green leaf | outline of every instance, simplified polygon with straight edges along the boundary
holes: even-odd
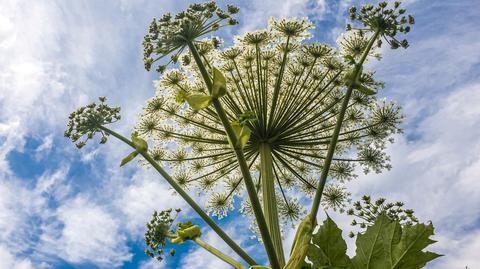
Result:
[[[357,248],[355,257],[352,260],[352,268],[357,269],[413,269],[422,268],[428,262],[442,255],[434,253],[421,251],[435,241],[429,238],[433,233],[433,225],[418,224],[413,226],[407,226],[402,229],[401,225],[396,221],[390,220],[384,213],[378,217],[373,226],[368,227],[365,233],[357,235]]]
[[[120,166],[120,167],[126,164],[132,160],[137,156],[139,152],[135,150],[123,159],[122,160]]]
[[[178,229],[177,232],[180,237],[185,241],[185,240],[192,239],[201,235],[200,227],[197,225],[193,225],[193,226],[183,229]]]
[[[376,94],[376,91],[373,90],[367,87],[360,84],[356,85],[355,84],[355,88],[361,92],[366,95],[372,95]]]
[[[243,148],[247,143],[249,139],[251,134],[251,130],[247,126],[236,121],[233,121],[231,125],[235,133],[237,140],[238,145],[239,145]]]
[[[346,243],[342,237],[342,232],[331,218],[327,216],[327,218],[320,227],[319,231],[313,235],[312,240],[313,244],[310,244],[307,256],[309,260],[313,262],[313,268],[330,268],[334,269],[347,268],[350,262],[350,258],[346,255],[347,247]]]
[[[398,223],[393,222],[383,214],[380,215],[372,226],[368,227],[365,233],[357,235],[356,246],[356,256],[352,260],[353,268],[358,269],[385,269],[390,268],[386,262],[386,258],[389,252],[391,252],[391,248],[387,246],[388,244],[387,234],[392,234],[397,228]],[[390,244],[396,243],[395,241]]]
[[[178,92],[175,97],[176,101],[176,102],[181,103],[185,102],[188,95],[187,96],[187,92],[186,92],[182,90]]]
[[[175,235],[176,236],[170,239],[171,243],[176,244],[181,244],[188,240],[191,240],[201,235],[201,231],[199,226],[198,225],[194,225],[191,221],[187,221],[182,223],[178,223],[177,227],[177,231]]]
[[[131,135],[131,137],[132,141],[135,146],[136,150],[139,152],[146,152],[148,149],[148,143],[144,140],[143,139],[138,137],[138,133],[137,132],[133,132]]]
[[[213,97],[217,98],[221,97],[226,94],[226,80],[222,73],[216,68],[214,67],[212,68],[213,76],[212,95]]]
[[[430,252],[423,252],[422,250],[429,245],[437,242],[429,238],[429,237],[434,234],[434,229],[431,223],[427,225],[423,224],[419,224],[412,226],[406,226],[403,230],[400,242],[393,250],[393,257],[394,265],[391,267],[397,269],[418,268],[423,267],[428,262],[443,255]]]
[[[207,95],[199,94],[194,94],[186,97],[186,100],[190,106],[193,110],[199,110],[203,109],[207,107],[211,104],[212,100],[212,97]]]

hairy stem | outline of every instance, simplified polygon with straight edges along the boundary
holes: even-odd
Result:
[[[194,210],[233,250],[243,259],[250,265],[256,265],[257,263],[219,227],[202,209],[177,183],[147,152],[140,152],[141,155],[161,174],[178,194],[191,206]],[[99,126],[103,131],[113,136],[135,149],[135,145],[130,140],[123,136],[103,126]]]
[[[239,262],[235,260],[226,254],[215,248],[199,238],[200,237],[196,237],[192,240],[201,247],[203,248],[217,257],[230,265],[236,269],[248,269],[244,266]]]
[[[328,151],[325,159],[322,171],[314,199],[312,204],[311,213],[312,220],[315,225],[316,220],[316,216],[318,212],[323,192],[326,182],[330,167],[333,157],[335,149],[346,112],[351,95],[353,91],[353,87],[348,87],[342,103],[341,109],[338,115],[335,128],[331,139],[328,147]],[[356,64],[354,72],[352,77],[356,78],[361,70],[363,64],[367,57],[369,52],[380,33],[377,30],[370,39],[358,63]]]
[[[270,236],[266,222],[262,210],[260,202],[258,198],[253,180],[241,146],[238,145],[236,136],[225,111],[222,106],[221,101],[217,98],[213,98],[212,102],[214,106],[218,116],[224,127],[227,135],[231,142],[244,180],[251,204],[267,254],[272,269],[280,269],[280,267],[272,240]],[[211,93],[212,87],[212,81],[206,69],[194,44],[189,41],[188,45],[208,89]]]
[[[278,215],[276,195],[275,194],[275,180],[273,172],[273,166],[271,149],[269,145],[263,142],[260,146],[260,155],[261,159],[260,164],[260,169],[262,189],[263,205],[263,210],[271,237],[274,244],[275,250],[281,267],[285,266],[285,259],[283,250],[281,234]]]

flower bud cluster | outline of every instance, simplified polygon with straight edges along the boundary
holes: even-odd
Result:
[[[182,50],[191,42],[203,35],[213,32],[226,25],[235,25],[239,22],[232,16],[240,11],[236,6],[228,5],[226,11],[218,7],[215,1],[211,1],[203,3],[190,5],[188,9],[173,16],[169,13],[164,14],[160,19],[154,19],[150,25],[149,32],[144,38],[143,44],[144,50],[144,62],[146,70],[150,70],[153,63],[165,56],[172,54],[170,62],[176,63]],[[166,65],[161,65],[157,67],[157,72],[162,72],[166,70]],[[214,46],[220,43],[214,42]]]
[[[93,139],[96,133],[100,133],[101,135],[100,143],[103,144],[107,142],[107,137],[109,134],[101,130],[100,127],[101,126],[118,121],[121,117],[119,113],[120,111],[120,107],[111,107],[105,104],[106,97],[99,97],[100,104],[92,103],[86,106],[78,108],[78,109],[69,115],[69,120],[67,124],[67,129],[64,134],[64,136],[72,140],[78,148],[82,148],[89,139]],[[84,135],[86,140],[79,141]]]
[[[160,261],[164,258],[163,253],[164,255],[163,249],[166,245],[168,241],[172,236],[175,232],[170,228],[175,220],[176,216],[172,217],[172,209],[168,209],[160,212],[154,211],[151,221],[147,225],[147,230],[145,234],[145,241],[148,248],[144,251],[147,255]],[[170,255],[174,255],[175,252],[172,248],[170,251]],[[175,209],[177,215],[182,209]]]
[[[411,31],[411,27],[415,22],[414,17],[410,15],[406,15],[406,10],[398,7],[402,4],[396,0],[393,4],[393,8],[389,8],[387,2],[380,2],[378,6],[370,5],[365,5],[359,10],[355,7],[350,8],[349,12],[351,21],[355,20],[362,23],[365,29],[359,29],[379,33],[387,43],[389,43],[392,49],[396,49],[400,47],[407,48],[409,45],[406,39],[399,41],[396,37],[398,33],[402,33],[406,34]],[[353,30],[352,25],[348,24],[347,26],[347,30]],[[382,42],[379,38],[376,46],[380,47]]]
[[[393,221],[397,221],[401,223],[402,226],[413,225],[419,222],[417,218],[414,215],[414,211],[411,209],[403,209],[404,203],[399,201],[392,203],[387,203],[385,198],[378,198],[377,200],[373,201],[369,195],[364,195],[360,201],[353,202],[353,207],[347,210],[347,214],[356,217],[351,224],[353,226],[357,226],[364,230],[369,226],[373,225],[376,219],[379,215],[384,214]],[[350,232],[350,237],[354,237],[353,232]]]

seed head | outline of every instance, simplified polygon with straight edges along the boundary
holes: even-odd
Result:
[[[361,228],[360,232],[364,232],[367,227],[373,225],[376,219],[379,215],[384,214],[393,221],[399,221],[402,226],[410,226],[419,222],[418,220],[414,215],[414,211],[410,209],[403,209],[404,203],[399,201],[392,203],[386,203],[386,198],[379,198],[373,201],[370,196],[366,195],[359,200],[353,203],[353,206],[346,211],[347,215],[355,217],[352,221],[351,225],[360,227]],[[353,237],[356,235],[352,232],[348,236]]]
[[[78,109],[69,115],[69,120],[67,124],[67,128],[64,134],[64,136],[72,140],[79,149],[85,146],[87,141],[94,138],[95,134],[100,133],[101,137],[99,142],[103,144],[107,142],[107,137],[109,134],[103,131],[100,127],[120,120],[120,107],[111,107],[105,104],[106,97],[99,97],[100,104],[92,103],[86,106],[78,108]],[[84,141],[79,139],[84,138]]]
[[[148,224],[147,222],[147,230],[145,234],[145,241],[147,245],[147,249],[145,251],[146,254],[152,258],[156,258],[159,262],[164,259],[164,252],[163,250],[174,233],[171,227],[176,218],[177,214],[182,210],[178,209],[175,210],[175,216],[172,216],[172,209],[168,209],[161,212],[154,211],[152,218]],[[169,254],[173,256],[172,254],[172,248]]]
[[[218,30],[218,29],[227,25],[234,25],[239,23],[231,15],[238,13],[239,9],[235,6],[229,5],[226,12],[218,7],[215,1],[211,1],[203,3],[190,5],[188,9],[173,16],[168,12],[159,19],[155,19],[151,22],[148,33],[144,38],[143,44],[145,69],[150,70],[153,64],[167,55],[171,55],[171,60],[167,63],[176,63],[185,47],[190,43],[194,43],[198,38],[207,34]],[[162,74],[166,69],[166,65],[159,65],[156,70]],[[215,39],[212,44],[216,49],[220,44],[219,39]],[[188,65],[189,61],[183,58],[183,63]]]
[[[411,31],[411,27],[415,22],[413,16],[409,15],[405,15],[406,11],[405,9],[400,9],[400,2],[395,1],[393,7],[389,8],[387,2],[380,2],[378,6],[370,5],[365,5],[359,11],[356,7],[352,7],[349,11],[351,20],[360,22],[365,27],[359,30],[365,30],[373,32],[378,32],[383,39],[388,43],[389,43],[392,49],[396,49],[400,47],[407,48],[409,45],[406,39],[399,41],[396,36],[400,33],[406,34]],[[351,25],[347,25],[347,30],[356,30]],[[376,45],[381,46],[381,41]]]

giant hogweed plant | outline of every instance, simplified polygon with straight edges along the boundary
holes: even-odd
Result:
[[[390,7],[386,2],[349,9],[353,23],[339,39],[337,48],[324,44],[308,41],[313,24],[306,19],[271,19],[267,29],[247,33],[235,39],[231,47],[223,48],[221,39],[210,35],[221,28],[238,23],[233,16],[240,10],[230,4],[226,10],[220,9],[215,2],[192,5],[174,16],[168,13],[152,22],[143,43],[145,68],[149,71],[154,65],[162,75],[156,86],[156,95],[147,101],[130,140],[108,127],[120,118],[120,108],[107,105],[103,96],[99,104],[93,103],[72,113],[65,134],[80,148],[97,134],[101,136],[100,143],[106,143],[109,136],[113,136],[133,148],[133,152],[122,160],[121,167],[140,155],[145,166],[153,167],[192,208],[244,261],[238,261],[202,240],[199,226],[191,222],[176,223],[171,209],[154,213],[145,236],[148,255],[162,261],[165,247],[192,241],[235,268],[264,268],[219,227],[211,216],[224,217],[231,211],[235,200],[241,201],[240,211],[251,219],[253,230],[265,248],[270,268],[420,268],[439,255],[422,250],[435,241],[429,238],[433,233],[433,226],[419,223],[411,210],[401,210],[402,203],[384,205],[385,199],[380,199],[372,203],[369,197],[345,212],[360,219],[356,223],[364,230],[357,234],[357,253],[352,259],[346,255],[346,245],[336,224],[328,217],[314,234],[319,208],[344,211],[351,200],[344,184],[355,177],[356,166],[362,166],[365,173],[390,169],[389,159],[384,150],[394,134],[401,131],[399,124],[404,120],[396,103],[376,99],[376,94],[384,85],[374,79],[374,72],[364,70],[364,64],[373,59],[380,59],[379,48],[386,42],[391,48],[408,47],[408,41],[398,39],[398,35],[408,33],[414,21],[396,1]],[[282,246],[282,233],[288,224],[295,224],[301,219],[288,257]],[[194,189],[210,197],[205,210],[188,193]],[[308,202],[312,203],[308,211],[302,206]]]

